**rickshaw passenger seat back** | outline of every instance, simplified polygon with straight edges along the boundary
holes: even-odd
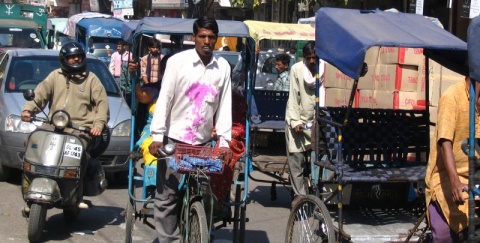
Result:
[[[289,92],[285,91],[260,90],[259,90],[255,90],[253,94],[257,107],[258,113],[262,121],[274,120],[276,121],[285,120],[286,105],[288,100]]]
[[[384,168],[395,168],[410,165],[416,165],[421,164],[425,165],[429,148],[429,128],[430,130],[428,112],[425,110],[405,110],[383,109],[352,108],[347,124],[342,129],[342,154],[345,163],[355,167],[358,166],[363,167],[367,165]],[[334,121],[343,121],[345,117],[346,108],[329,107],[328,110]],[[332,145],[326,145],[333,149]]]

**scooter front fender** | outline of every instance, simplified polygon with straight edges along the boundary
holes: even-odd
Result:
[[[24,200],[29,201],[49,203],[51,204],[56,202],[61,199],[60,189],[56,181],[52,179],[48,178],[34,178],[24,196]]]

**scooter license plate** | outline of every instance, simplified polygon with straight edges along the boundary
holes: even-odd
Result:
[[[73,157],[71,158],[79,159],[81,158],[82,150],[82,145],[70,143],[65,143],[64,154],[64,156]]]

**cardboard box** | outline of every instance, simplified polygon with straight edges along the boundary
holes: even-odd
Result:
[[[389,91],[367,90],[359,90],[358,101],[358,107],[361,108],[370,108],[389,109],[393,109],[393,91]]]
[[[437,124],[435,123],[437,123],[438,107],[430,106],[429,107],[429,112],[430,122]]]
[[[441,76],[440,87],[440,96],[451,86],[459,82],[461,82],[465,81],[465,77],[463,76],[456,76],[458,75],[451,76],[443,75]]]
[[[354,80],[350,77],[341,72],[341,71],[332,65],[326,62],[324,76],[325,77],[324,86],[327,88],[334,88],[349,89],[352,87],[353,83]]]
[[[422,48],[416,48],[394,47],[381,47],[379,50],[380,59],[380,63],[385,64],[396,64],[419,65],[422,60],[423,62],[423,57],[424,57]]]
[[[369,48],[366,53],[364,62],[368,64],[366,65],[374,65],[378,64],[380,60],[380,56],[379,53],[380,47],[378,46],[373,46]]]
[[[373,65],[368,65],[368,71],[365,76],[360,78],[358,85],[358,89],[390,91],[400,90],[403,91],[417,91],[418,75],[418,66],[409,65],[391,64],[379,64],[375,66]]]
[[[439,102],[440,96],[440,92],[441,76],[437,75],[431,75],[430,78],[429,82],[430,94],[431,94],[429,98],[430,100],[430,101],[429,105],[437,107]]]
[[[408,153],[407,156],[407,161],[415,162],[416,160],[417,154],[415,153]],[[428,162],[427,159],[427,153],[425,152],[420,152],[420,160],[418,161],[423,162],[427,163]]]
[[[328,107],[341,107],[348,106],[349,101],[351,93],[351,89],[330,88],[326,88],[325,93],[325,106]],[[355,91],[355,97],[352,105],[353,105],[354,108],[358,107],[358,91]]]
[[[416,92],[399,91],[395,91],[394,93],[393,102],[393,109],[411,110],[426,109],[424,108],[426,107],[421,105],[426,103],[424,99],[419,100],[418,96]]]

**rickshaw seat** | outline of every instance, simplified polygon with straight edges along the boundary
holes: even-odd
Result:
[[[344,161],[344,181],[416,181],[424,178],[428,152],[430,143],[429,138],[429,118],[427,110],[404,110],[382,109],[352,108],[347,122],[342,131],[342,153]],[[325,143],[326,148],[332,153],[332,149],[338,148],[338,140],[331,139],[332,133],[326,134],[323,127],[321,141]],[[328,111],[334,121],[344,121],[346,108],[328,107]]]
[[[255,155],[255,147],[257,143],[257,134],[259,131],[263,132],[274,133],[276,132],[281,133],[285,132],[285,119],[286,105],[288,100],[289,92],[285,91],[263,90],[254,90],[253,95],[257,108],[258,114],[262,122],[256,124],[252,122],[253,140],[253,146],[252,151]]]
[[[285,128],[285,119],[286,105],[288,100],[289,92],[285,91],[261,90],[254,90],[253,94],[257,107],[258,113],[262,122],[258,124],[253,124],[252,127],[257,128],[277,130],[281,130]]]

